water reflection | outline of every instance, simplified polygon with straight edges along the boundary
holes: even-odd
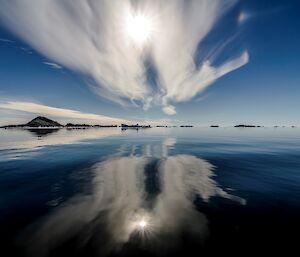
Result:
[[[183,234],[190,235],[201,243],[205,240],[209,231],[209,222],[204,214],[195,209],[194,201],[198,196],[207,202],[213,197],[223,197],[244,205],[246,201],[223,190],[214,179],[214,166],[206,161],[191,155],[169,155],[170,150],[175,147],[176,142],[175,138],[168,138],[161,145],[129,146],[122,146],[120,152],[122,156],[115,156],[91,166],[92,175],[90,194],[79,194],[55,209],[51,214],[29,228],[22,236],[23,244],[29,247],[29,256],[47,256],[54,250],[66,245],[71,241],[77,243],[73,245],[78,250],[93,247],[92,252],[97,255],[104,256],[124,250],[130,243],[155,253],[172,251],[179,245]]]
[[[53,134],[57,133],[59,130],[60,129],[28,129],[29,132],[35,136],[39,138],[42,138],[47,136]]]
[[[113,136],[117,136],[121,134],[120,129],[116,128],[108,128],[94,129],[92,128],[84,130],[84,133],[78,133],[78,130],[74,130],[60,129],[59,130],[51,129],[50,134],[48,129],[28,130],[19,129],[15,129],[0,131],[0,135],[6,132],[5,136],[1,137],[0,142],[1,144],[0,149],[6,149],[4,150],[15,149],[33,149],[39,147],[54,145],[65,145],[69,144],[82,143],[83,141],[96,139]],[[24,131],[28,131],[29,133],[24,133]]]

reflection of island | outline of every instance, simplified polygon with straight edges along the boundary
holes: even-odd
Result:
[[[58,207],[49,215],[24,232],[24,244],[29,248],[29,256],[37,256],[42,257],[68,244],[69,240],[80,240],[79,249],[92,245],[98,256],[114,254],[128,243],[133,241],[142,248],[148,245],[143,244],[144,240],[151,240],[151,249],[146,250],[157,252],[164,252],[174,248],[181,243],[182,235],[190,235],[201,243],[205,239],[209,230],[207,217],[194,207],[194,198],[199,197],[207,203],[213,197],[227,198],[240,204],[245,204],[245,200],[230,194],[223,190],[214,179],[214,168],[209,162],[190,155],[177,155],[169,156],[169,151],[175,146],[176,140],[169,137],[161,146],[155,145],[143,146],[144,151],[141,156],[136,147],[123,149],[120,156],[111,157],[92,166],[89,170],[92,172],[91,189],[88,194],[77,195]]]
[[[34,135],[38,137],[44,137],[57,132],[60,130],[58,129],[28,129],[28,131],[32,133]]]
[[[106,129],[107,128],[100,129],[92,128],[85,131],[85,133],[78,133],[78,130],[59,129],[51,128],[45,128],[41,129],[25,129],[31,133],[24,133],[18,129],[14,130],[11,130],[12,137],[16,137],[18,140],[11,140],[7,142],[1,142],[0,149],[11,149],[12,153],[15,151],[18,151],[18,156],[22,156],[21,152],[26,154],[27,150],[35,150],[37,151],[43,147],[53,145],[58,145],[75,144],[79,142],[114,136],[117,136],[121,134],[120,130],[116,128],[112,128]],[[39,139],[42,137],[43,140],[37,140],[33,140],[32,134],[39,137]],[[43,133],[46,133],[47,136],[43,137]]]

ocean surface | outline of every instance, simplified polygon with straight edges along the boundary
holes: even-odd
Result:
[[[299,253],[300,233],[300,128],[157,128],[137,130],[122,130],[118,128],[99,128],[95,129],[26,130],[16,129],[0,129],[0,256],[26,256],[33,257],[68,256],[211,256],[228,254],[242,256],[251,253],[255,255],[284,252],[289,257],[294,249]]]

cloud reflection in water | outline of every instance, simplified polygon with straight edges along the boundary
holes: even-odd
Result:
[[[30,245],[29,241],[35,244],[29,248],[29,256],[47,256],[50,252],[71,240],[75,239],[79,249],[92,245],[97,254],[101,256],[116,252],[133,241],[142,247],[148,248],[151,244],[151,251],[166,251],[170,250],[180,243],[182,233],[194,236],[201,242],[205,239],[209,230],[209,224],[207,218],[195,208],[193,201],[196,197],[200,197],[207,202],[214,196],[226,198],[245,205],[245,200],[224,191],[213,178],[215,174],[213,165],[206,161],[191,155],[174,155],[169,156],[168,152],[176,143],[175,139],[169,138],[160,145],[148,145],[142,148],[142,154],[137,154],[136,149],[128,149],[127,156],[112,157],[91,167],[93,175],[91,183],[91,193],[87,195],[77,195],[58,207],[49,215],[27,229],[23,234],[22,238],[27,238],[25,244]],[[154,176],[155,183],[151,186],[157,188],[151,191],[147,190],[147,176]],[[151,168],[150,173],[145,172]],[[152,197],[147,196],[152,193]],[[123,150],[122,154],[126,155]]]

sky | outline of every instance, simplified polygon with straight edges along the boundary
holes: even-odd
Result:
[[[62,0],[58,1],[48,0],[0,0],[0,125],[14,124],[28,121],[38,115],[43,115],[64,123],[69,122],[101,124],[115,124],[136,122],[158,124],[190,124],[204,126],[215,124],[226,126],[239,124],[276,125],[300,125],[300,89],[299,85],[300,49],[300,2],[295,0],[193,0],[189,1],[181,0],[131,0],[119,1],[115,0],[81,1]]]

